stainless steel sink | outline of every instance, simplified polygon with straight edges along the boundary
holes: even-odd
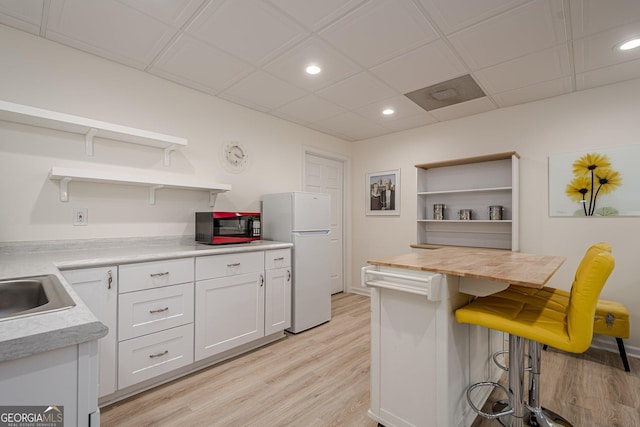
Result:
[[[43,275],[41,276],[35,276],[0,280],[0,320],[6,320],[11,318],[20,317],[33,314],[37,314],[69,308],[75,305],[74,301],[66,291],[58,278],[54,275]]]

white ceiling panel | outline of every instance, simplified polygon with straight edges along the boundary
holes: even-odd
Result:
[[[465,102],[430,111],[430,114],[434,116],[439,121],[451,120],[463,117],[477,114],[489,111],[494,109],[497,107],[486,96],[481,98],[478,98]]]
[[[268,0],[273,4],[305,26],[314,31],[319,30],[334,20],[341,17],[349,11],[366,0],[324,0],[320,1],[316,0]]]
[[[545,82],[497,94],[493,96],[498,103],[500,107],[505,107],[534,101],[561,95],[571,92],[572,88],[571,78],[568,77],[564,78]]]
[[[570,4],[571,16],[571,22],[574,39],[587,36],[622,25],[634,22],[640,17],[640,1],[636,0],[615,0],[611,1],[593,0],[571,0]]]
[[[613,47],[633,35],[640,35],[640,0],[0,0],[0,24],[79,49],[273,116],[352,141],[443,121],[640,77],[640,50],[620,52]],[[425,112],[402,94],[438,84],[469,74],[485,90],[485,97]],[[311,76],[303,71],[311,61],[323,68],[319,75]],[[390,117],[379,115],[383,106],[392,106],[397,113]]]
[[[362,70],[361,68],[321,39],[315,36],[308,39],[277,58],[265,66],[265,70],[281,78],[309,91],[316,91],[340,80],[348,77]],[[315,75],[309,75],[304,70],[308,64],[315,64],[324,69],[322,73]]]
[[[154,74],[161,76],[173,81],[213,94],[225,89],[243,77],[251,73],[255,69],[244,62],[200,41],[183,34],[164,53],[150,70]]]
[[[526,56],[475,72],[474,75],[482,86],[491,93],[497,93],[556,79],[569,75],[571,70],[568,48],[565,44]]]
[[[461,54],[465,62],[474,70],[481,69],[566,42],[567,36],[564,30],[564,22],[562,18],[562,2],[555,0],[535,0],[451,35],[449,39]]]
[[[285,105],[276,110],[290,117],[294,117],[298,120],[306,122],[317,122],[332,116],[345,112],[345,109],[326,100],[314,94],[310,94]]]
[[[222,98],[246,105],[251,105],[258,109],[265,111],[275,109],[287,103],[304,96],[306,92],[299,88],[277,78],[263,71],[258,70],[229,88],[218,95]]]
[[[640,22],[635,23],[616,28],[574,41],[574,49],[576,73],[580,73],[593,70],[601,67],[633,60],[640,59],[640,50],[619,51],[615,47],[620,43],[635,35],[640,35]]]
[[[421,45],[437,39],[438,35],[412,2],[405,0],[372,0],[320,32],[320,35],[364,67],[371,67]]]
[[[25,0],[0,0],[0,24],[4,24],[36,35],[40,33],[40,28],[44,5],[43,0],[23,1]]]
[[[467,70],[464,65],[442,40],[437,40],[372,68],[371,72],[400,93],[406,93],[466,74]]]
[[[429,14],[445,34],[449,34],[496,15],[525,2],[530,0],[475,0],[471,1],[467,0],[419,0],[422,5],[427,9]]]
[[[235,56],[239,57],[253,64],[262,64],[306,37],[308,32],[284,15],[265,2],[257,0],[229,0],[220,5],[211,2],[200,14],[187,29],[188,33]]]
[[[175,29],[141,12],[113,0],[51,0],[48,17],[47,38],[105,57],[126,63],[137,68],[145,68],[177,33]]]
[[[388,98],[396,94],[392,89],[381,82],[367,72],[362,72],[337,83],[327,88],[317,92],[320,96],[349,110],[355,109],[382,99]]]

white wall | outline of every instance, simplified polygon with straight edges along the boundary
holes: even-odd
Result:
[[[640,217],[624,217],[558,218],[548,216],[548,158],[551,154],[640,144],[640,79],[524,105],[497,110],[475,116],[354,143],[352,174],[354,200],[353,211],[353,284],[359,283],[359,269],[370,259],[410,252],[409,244],[416,241],[416,164],[517,150],[521,157],[521,207],[521,251],[566,256],[567,260],[549,284],[558,288],[569,289],[578,263],[588,246],[599,241],[608,241],[613,245],[616,267],[602,293],[603,298],[624,302],[631,312],[631,338],[627,345],[640,357],[640,330],[638,320],[640,301],[640,280],[638,272],[640,232]],[[401,215],[394,217],[365,217],[365,173],[401,168]],[[636,197],[640,197],[640,189],[636,189]],[[608,344],[616,345],[610,338]]]
[[[216,98],[163,80],[139,71],[0,25],[0,99],[13,102],[147,130],[188,138],[188,146],[173,154],[171,167],[162,166],[162,151],[147,147],[96,139],[93,158],[86,156],[83,136],[3,122],[0,126],[0,159],[2,206],[0,210],[0,238],[1,242],[112,237],[193,235],[193,212],[210,210],[208,192],[161,189],[156,192],[156,205],[149,205],[147,189],[140,187],[70,182],[70,202],[59,202],[58,182],[48,180],[48,172],[52,166],[122,170],[156,176],[176,174],[232,185],[232,191],[219,196],[214,210],[260,210],[259,198],[264,193],[302,189],[302,146],[308,146],[349,158],[351,147],[350,143]],[[250,166],[240,175],[225,170],[220,160],[223,144],[237,140],[249,150]],[[71,226],[74,207],[88,208],[89,226]]]

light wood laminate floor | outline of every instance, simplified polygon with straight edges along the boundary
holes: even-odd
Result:
[[[174,381],[102,409],[102,426],[173,426],[270,427],[281,426],[320,427],[331,426],[376,427],[377,423],[368,418],[369,398],[370,310],[368,297],[351,294],[337,294],[332,297],[332,320],[328,323],[241,356]],[[573,422],[575,427],[640,427],[640,360],[630,358],[632,373],[624,373],[617,354],[591,349],[586,355],[571,356],[555,351],[543,352],[542,399],[544,405],[556,410]],[[499,426],[499,422],[477,419],[473,427]]]

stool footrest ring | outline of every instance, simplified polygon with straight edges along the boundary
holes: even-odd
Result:
[[[509,350],[501,350],[503,351],[498,351],[494,353],[493,352],[492,358],[495,365],[502,370],[508,372],[509,370],[508,366],[505,365],[497,359],[501,355],[509,354]],[[526,371],[531,371],[531,367],[530,366],[523,369]],[[531,359],[529,356],[529,363]]]
[[[498,383],[486,381],[473,384],[468,387],[466,393],[467,400],[469,405],[475,413],[485,418],[491,419],[495,419],[506,415],[510,415],[514,413],[514,411],[511,392],[505,387]],[[470,393],[475,389],[481,387],[487,387],[498,388],[504,391],[507,396],[508,400],[508,405],[503,411],[494,413],[490,413],[484,412],[479,408],[476,407],[471,398]]]

